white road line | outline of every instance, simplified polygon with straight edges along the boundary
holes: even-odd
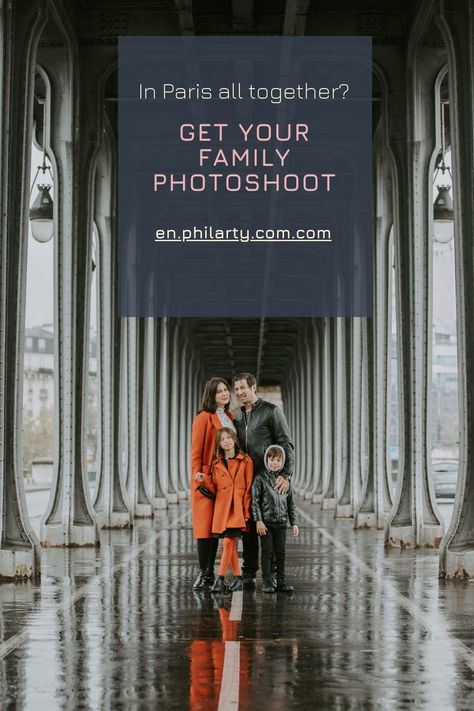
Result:
[[[381,573],[372,569],[346,546],[329,533],[326,529],[317,525],[309,515],[297,506],[298,513],[325,538],[352,561],[359,569],[372,579],[391,597],[416,620],[418,624],[428,631],[432,639],[452,645],[455,653],[463,660],[470,669],[474,672],[474,653],[470,651],[468,647],[445,629],[432,630],[432,619],[408,598],[403,595],[397,590],[396,586]]]
[[[139,546],[135,548],[119,562],[112,566],[106,567],[101,574],[98,574],[93,577],[85,584],[70,594],[65,593],[65,598],[60,602],[53,606],[57,613],[63,612],[73,606],[80,598],[84,597],[101,581],[110,578],[121,569],[126,567],[129,563],[138,557],[145,549],[151,545],[166,532],[166,529],[161,529]],[[0,660],[5,657],[28,639],[28,629],[22,629],[22,630],[0,644]],[[188,509],[180,516],[176,520],[172,525],[177,525],[191,514]]]
[[[240,654],[240,642],[232,641],[227,641],[225,644],[225,651],[221,689],[219,699],[218,711],[234,711],[238,709],[239,701]]]
[[[237,591],[232,594],[232,602],[229,617],[229,621],[241,621],[242,616],[243,600],[243,591]]]

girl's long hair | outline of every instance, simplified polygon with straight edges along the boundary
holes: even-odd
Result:
[[[228,382],[223,378],[217,377],[213,377],[206,383],[203,394],[201,404],[201,411],[212,413],[216,413],[216,394],[219,384],[224,384],[230,392],[230,387]],[[230,400],[224,407],[224,411],[227,412],[230,406]]]
[[[238,438],[236,434],[232,429],[225,427],[218,429],[216,434],[213,458],[214,462],[225,458],[225,454],[224,450],[220,446],[220,441],[222,434],[226,433],[231,436],[235,444],[235,455],[243,451],[240,445]]]

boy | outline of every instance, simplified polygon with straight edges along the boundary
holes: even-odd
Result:
[[[266,449],[264,457],[265,470],[258,476],[254,478],[252,486],[252,510],[257,533],[261,538],[261,549],[263,585],[262,589],[264,593],[272,593],[276,591],[293,592],[293,587],[285,582],[285,549],[286,531],[288,519],[292,527],[294,536],[298,536],[299,530],[296,520],[296,512],[291,487],[284,493],[278,493],[275,489],[275,482],[285,463],[285,452],[282,446],[272,445]],[[275,585],[272,576],[272,559],[275,555],[276,560],[277,580]]]

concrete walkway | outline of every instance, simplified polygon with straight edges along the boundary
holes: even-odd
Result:
[[[0,708],[33,709],[219,709],[280,710],[293,709],[474,709],[474,584],[439,581],[437,551],[384,550],[381,532],[353,531],[350,521],[334,521],[332,514],[302,503],[300,507],[301,535],[295,542],[288,534],[288,581],[295,585],[295,594],[262,595],[259,579],[257,591],[216,598],[208,592],[194,593],[191,587],[196,573],[195,551],[187,506],[179,505],[159,514],[153,521],[139,520],[131,531],[102,531],[100,549],[44,549],[41,582],[1,585]]]

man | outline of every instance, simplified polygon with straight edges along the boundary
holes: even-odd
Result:
[[[278,444],[285,450],[285,464],[275,483],[275,489],[280,493],[286,493],[289,487],[289,481],[294,471],[294,445],[291,437],[286,419],[281,409],[275,405],[258,398],[256,393],[257,387],[255,376],[249,373],[239,373],[234,376],[232,382],[234,392],[241,405],[240,411],[236,415],[234,422],[241,445],[250,456],[254,464],[254,476],[258,476],[265,469],[264,454],[267,448],[273,444]],[[243,564],[242,577],[244,589],[256,589],[255,577],[258,566],[258,537],[255,526],[255,521],[250,521],[250,531],[243,535]]]

